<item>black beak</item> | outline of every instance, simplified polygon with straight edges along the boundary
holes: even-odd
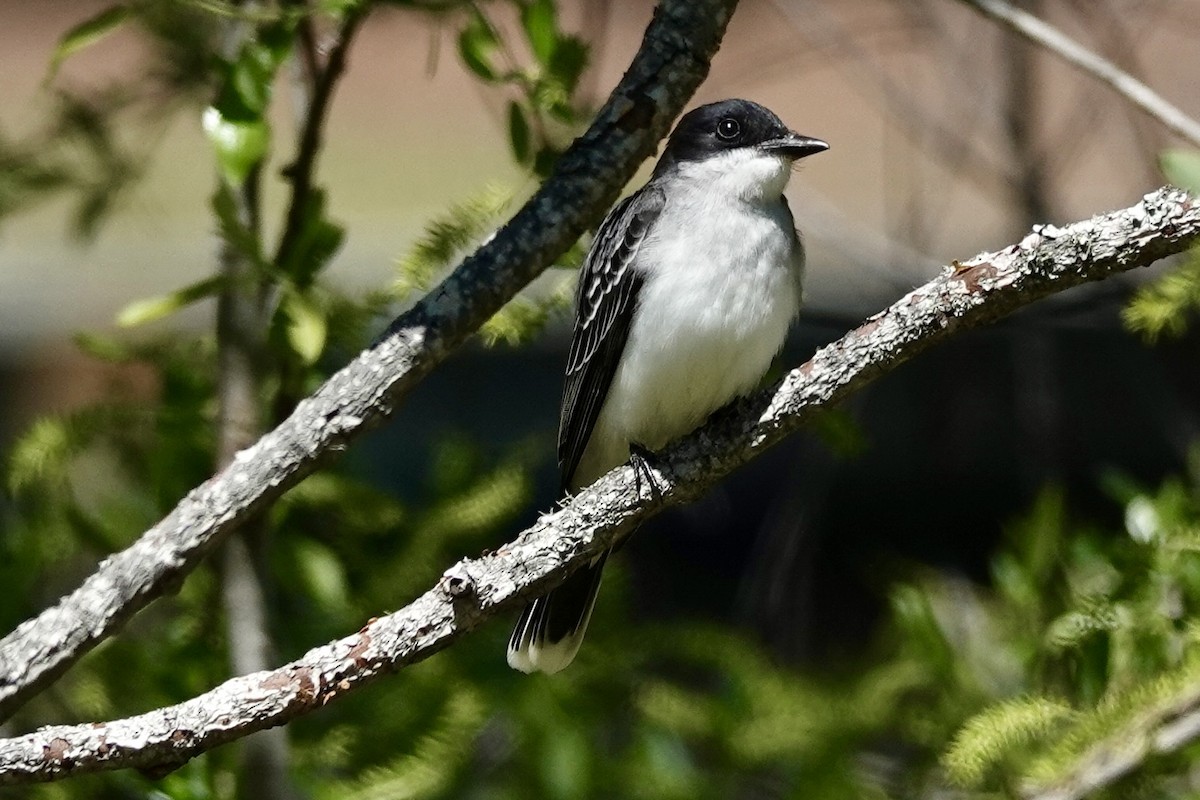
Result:
[[[759,145],[760,150],[781,155],[794,159],[800,159],[829,149],[829,145],[822,140],[805,136],[789,130],[784,136],[765,141]]]

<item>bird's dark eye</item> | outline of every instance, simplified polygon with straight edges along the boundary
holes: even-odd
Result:
[[[731,141],[737,138],[742,130],[739,123],[735,118],[724,118],[718,122],[716,129],[717,136],[722,140],[727,141]]]

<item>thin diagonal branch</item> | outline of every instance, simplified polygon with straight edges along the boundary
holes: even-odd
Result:
[[[348,51],[355,34],[371,8],[371,3],[365,1],[350,10],[338,29],[324,66],[317,75],[299,139],[297,154],[294,161],[284,169],[283,174],[292,182],[292,191],[274,263],[283,267],[292,256],[304,226],[305,212],[312,193],[314,168],[321,144],[321,137],[336,84],[345,68]],[[307,23],[301,37],[302,44],[307,44],[311,31],[311,25]]]
[[[737,0],[662,0],[633,61],[590,129],[561,158],[552,177],[496,235],[404,315],[394,321],[383,336],[299,405],[284,422],[236,457],[232,465],[189,493],[168,515],[125,550],[106,559],[78,589],[0,640],[0,721],[121,625],[132,615],[181,580],[225,536],[388,416],[407,392],[600,218],[703,80]]]
[[[804,35],[818,50],[837,55],[858,82],[872,90],[881,104],[905,134],[914,142],[926,141],[933,154],[952,167],[955,174],[969,179],[984,192],[1006,191],[1016,179],[1015,172],[1006,161],[980,146],[974,124],[962,114],[947,122],[942,120],[950,106],[942,100],[931,106],[926,93],[911,90],[904,82],[895,79],[892,71],[880,62],[878,57],[863,46],[853,32],[846,30],[826,4],[809,0],[774,0],[776,6],[789,20],[797,33]]]
[[[1003,0],[961,0],[985,16],[1002,23],[1027,39],[1041,46],[1107,85],[1135,106],[1177,135],[1200,148],[1200,122],[1192,118],[1146,85],[1108,60],[1088,49],[1047,23]]]
[[[462,561],[447,570],[438,584],[399,612],[371,621],[355,634],[316,649],[277,670],[239,677],[182,704],[115,722],[51,727],[0,742],[0,785],[52,780],[71,774],[132,767],[157,769],[177,765],[202,752],[255,731],[287,723],[404,666],[425,659],[493,617],[562,581],[566,575],[661,509],[697,498],[723,477],[797,429],[817,413],[929,347],[1069,287],[1142,266],[1183,251],[1200,240],[1200,199],[1168,187],[1148,196],[1136,206],[1059,229],[1044,225],[1018,244],[955,265],[837,341],[819,350],[808,363],[789,372],[777,386],[746,399],[692,434],[670,445],[654,463],[656,492],[627,465],[614,470],[493,554]]]

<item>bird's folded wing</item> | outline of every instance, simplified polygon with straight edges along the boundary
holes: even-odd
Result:
[[[581,271],[576,296],[576,318],[567,366],[564,392],[561,406],[558,451],[563,491],[567,489],[582,457],[617,368],[628,334],[643,276],[635,267],[636,254],[663,208],[664,200],[661,190],[651,184],[622,201],[609,213],[597,233]]]

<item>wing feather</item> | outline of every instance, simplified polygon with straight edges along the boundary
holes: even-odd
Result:
[[[582,268],[576,295],[576,318],[567,366],[564,392],[561,406],[558,450],[562,487],[566,490],[582,457],[615,373],[626,341],[642,278],[634,266],[637,253],[664,205],[663,193],[655,187],[648,186],[616,205],[601,225]]]

